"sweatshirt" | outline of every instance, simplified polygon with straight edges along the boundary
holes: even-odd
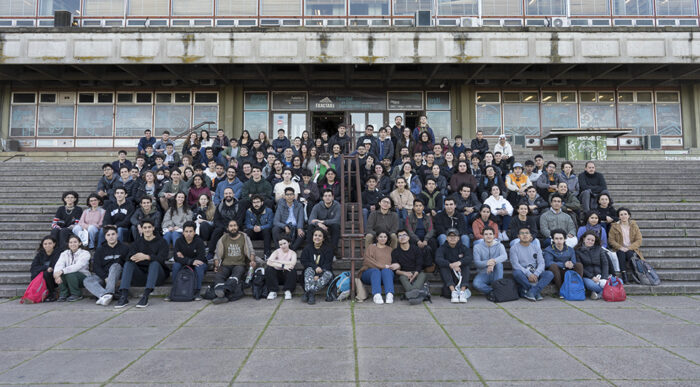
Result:
[[[90,275],[88,268],[90,260],[90,254],[87,250],[79,249],[74,253],[69,249],[66,249],[60,256],[54,268],[54,272],[62,271],[64,275],[77,272],[83,273],[86,277]]]
[[[404,250],[399,246],[391,252],[391,263],[397,263],[401,266],[399,270],[407,272],[419,272],[423,270],[424,261],[419,249],[413,244],[409,244],[408,250]]]
[[[105,213],[103,220],[103,225],[113,225],[122,228],[129,228],[131,224],[130,219],[134,211],[134,207],[131,201],[126,201],[120,205],[116,202],[111,202],[104,207]]]
[[[551,231],[558,229],[564,230],[567,234],[576,235],[576,228],[572,219],[570,216],[562,211],[556,212],[552,209],[550,209],[542,214],[540,218],[540,233],[545,238],[549,238],[551,235]]]
[[[87,230],[90,225],[93,225],[99,228],[101,228],[105,212],[103,208],[99,207],[95,210],[89,209],[89,208],[83,211],[78,224],[82,229]]]
[[[604,177],[601,173],[597,172],[590,174],[588,172],[584,172],[578,176],[580,191],[582,192],[590,189],[593,194],[597,195],[601,193],[605,190],[607,190],[607,186],[606,181]]]
[[[188,243],[184,237],[178,238],[175,244],[175,253],[174,260],[182,265],[191,266],[194,262],[196,260],[206,263],[205,252],[205,242],[197,235],[195,235],[191,243]],[[177,253],[182,253],[183,257],[181,259]]]
[[[494,259],[497,264],[501,264],[507,260],[507,257],[504,245],[497,241],[495,241],[490,247],[485,243],[476,244],[473,249],[474,259],[474,264],[479,272],[486,272],[488,266],[487,264],[490,259]]]
[[[325,271],[332,271],[333,255],[333,249],[325,244],[319,249],[317,249],[312,242],[304,248],[301,255],[301,262],[305,269],[310,268],[314,270],[318,267],[321,267]]]
[[[317,219],[325,222],[323,223],[327,225],[334,224],[340,224],[340,204],[334,200],[329,208],[326,206],[325,202],[321,201],[314,206],[309,216],[309,224],[312,224],[312,221]]]
[[[463,265],[469,266],[473,260],[473,256],[471,250],[466,247],[461,243],[457,243],[453,249],[447,242],[438,248],[435,257],[435,261],[438,266],[446,268],[452,263],[459,261]]]
[[[562,269],[564,269],[564,264],[569,261],[575,264],[577,262],[575,253],[574,249],[569,246],[564,245],[564,250],[560,250],[553,246],[549,246],[543,251],[543,255],[545,260],[545,266],[548,267],[555,264]]]
[[[128,257],[129,251],[129,247],[118,241],[114,247],[110,247],[108,243],[104,243],[103,245],[96,249],[93,259],[93,272],[102,279],[104,279],[108,277],[110,267],[114,264],[118,264],[123,265]]]
[[[147,270],[151,261],[159,262],[165,271],[166,274],[169,273],[169,269],[165,264],[169,251],[168,243],[162,238],[157,235],[156,234],[154,239],[148,241],[143,237],[141,237],[131,244],[127,259],[129,259],[134,255],[138,253],[145,253],[151,259],[135,263],[140,267]]]
[[[545,270],[545,263],[541,249],[532,243],[527,246],[525,246],[520,243],[517,243],[510,247],[510,260],[513,270],[519,270],[527,276],[534,274],[539,277]]]
[[[255,259],[255,255],[251,240],[248,235],[242,232],[238,232],[237,238],[233,238],[227,231],[218,241],[216,247],[215,259],[221,260],[221,265],[228,266],[247,266],[252,259],[251,258]],[[258,262],[256,258],[256,263]]]
[[[33,260],[31,264],[30,270],[31,278],[33,278],[41,272],[54,267],[59,258],[62,253],[57,249],[53,249],[55,250],[51,254],[47,256],[42,248],[37,253]]]
[[[385,246],[384,248],[380,248],[377,244],[372,244],[365,249],[364,259],[358,275],[371,268],[382,269],[386,268],[387,265],[391,265],[392,261],[392,248],[389,246]]]
[[[385,232],[390,235],[395,234],[398,230],[399,222],[398,215],[396,212],[389,210],[386,214],[382,213],[380,209],[370,212],[368,219],[368,223],[366,226],[366,232],[375,235],[381,232]]]
[[[267,260],[267,266],[280,270],[294,269],[297,261],[297,255],[295,251],[290,249],[287,253],[283,253],[281,249],[275,249]]]

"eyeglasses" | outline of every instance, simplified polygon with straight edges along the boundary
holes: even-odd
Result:
[[[401,234],[397,236],[399,237],[397,238],[401,238],[408,237],[408,235],[406,234]]]

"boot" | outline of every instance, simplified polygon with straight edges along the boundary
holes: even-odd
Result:
[[[140,308],[145,308],[148,306],[149,296],[153,289],[150,289],[146,288],[141,298],[135,307]]]

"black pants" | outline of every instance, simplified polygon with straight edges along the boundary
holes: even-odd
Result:
[[[446,287],[455,286],[455,290],[460,290],[463,287],[468,287],[470,274],[469,271],[469,264],[463,264],[460,266],[462,278],[460,286],[460,289],[457,289],[456,287],[458,280],[453,271],[448,265],[444,267],[440,266],[440,275],[443,282]]]
[[[237,277],[242,284],[242,282],[246,273],[247,267],[242,265],[237,265],[235,266],[221,266],[215,274],[215,278],[214,283],[224,283],[230,277]]]
[[[43,276],[49,296],[51,296],[55,295],[55,289],[57,285],[56,286],[55,280],[53,276],[53,272],[49,272],[45,270],[42,272]],[[32,279],[36,278],[36,276],[35,275]]]
[[[199,226],[200,230],[200,234],[199,232],[200,237],[203,241],[208,242],[212,236],[213,230],[214,229],[213,225],[208,222],[201,222]]]
[[[620,250],[616,251],[620,268],[621,271],[626,271],[628,270],[628,266],[631,261],[631,259],[635,253],[634,251],[630,250],[624,252]]]
[[[73,234],[72,230],[68,228],[53,228],[51,231],[51,236],[55,238],[57,242],[57,248],[60,250],[65,250],[67,247],[68,238]]]
[[[332,224],[327,226],[329,235],[332,245],[335,249],[339,248],[340,224]],[[313,243],[312,238],[314,231],[318,229],[323,231],[321,228],[315,225],[310,225],[307,230],[307,243]]]
[[[213,256],[214,252],[215,252],[216,246],[219,240],[224,234],[227,230],[224,228],[218,227],[220,228],[214,228],[213,233],[212,231],[208,246],[209,248],[209,255]]]
[[[279,288],[279,284],[283,283],[285,291],[293,292],[296,286],[297,276],[296,270],[293,269],[288,271],[286,270],[282,270],[270,267],[267,267],[265,270],[266,284],[270,292],[277,292]]]
[[[271,253],[271,246],[272,234],[270,229],[262,229],[258,232],[251,230],[245,230],[246,234],[250,237],[251,241],[256,240],[262,239],[264,242],[264,254],[268,257]]]
[[[273,241],[276,247],[278,246],[279,240],[284,237],[288,238],[291,242],[290,247],[291,250],[296,250],[300,249],[304,241],[304,237],[299,237],[297,232],[297,228],[290,228],[290,233],[285,232],[284,228],[273,227],[272,231]]]

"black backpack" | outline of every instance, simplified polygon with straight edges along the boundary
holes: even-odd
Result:
[[[170,294],[170,300],[176,302],[186,302],[193,301],[196,295],[195,293],[197,282],[196,274],[190,266],[183,266],[181,270],[177,274],[173,280],[173,283]]]
[[[492,285],[493,291],[488,295],[488,299],[493,302],[499,303],[502,302],[514,301],[519,299],[519,295],[516,282],[510,278],[503,278],[492,282],[491,287]]]
[[[267,296],[269,292],[266,285],[265,276],[265,272],[263,268],[259,268],[255,270],[252,280],[252,287],[253,297],[257,300]]]

